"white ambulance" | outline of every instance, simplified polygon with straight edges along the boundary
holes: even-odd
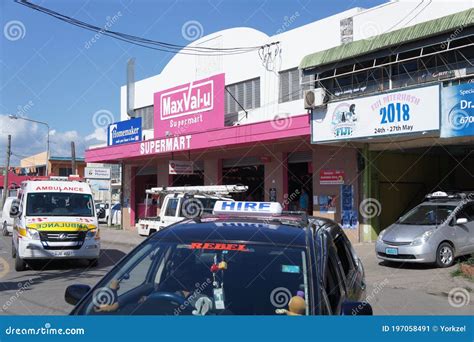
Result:
[[[100,251],[100,241],[98,225],[91,189],[87,183],[73,177],[51,177],[47,179],[32,180],[23,182],[17,199],[11,208],[10,216],[14,218],[12,245],[12,256],[15,260],[15,271],[24,271],[28,261],[35,259],[87,259],[92,267],[97,265]]]

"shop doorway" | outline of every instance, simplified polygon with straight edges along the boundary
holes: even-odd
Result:
[[[297,162],[295,163],[288,163],[288,210],[295,211],[301,210],[300,203],[300,199],[303,194],[303,190],[305,191],[307,198],[308,205],[307,208],[308,213],[310,209],[313,208],[313,204],[312,200],[313,198],[312,183],[311,162]]]
[[[244,201],[244,200],[251,201],[264,201],[264,165],[256,158],[243,158],[239,160],[223,160],[222,179],[222,184],[226,185],[231,184],[240,184],[248,186],[248,191],[244,193],[240,193],[232,194],[232,199]]]
[[[426,195],[435,191],[456,192],[474,191],[474,145],[454,146],[441,146],[437,145],[424,148],[408,149],[398,152],[391,151],[373,152],[373,159],[377,168],[376,177],[374,188],[376,198],[380,201],[381,210],[376,227],[379,232],[395,222],[401,216],[423,201]]]

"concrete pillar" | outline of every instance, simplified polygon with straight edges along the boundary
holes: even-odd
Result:
[[[171,177],[169,174],[169,160],[159,159],[157,165],[157,186],[171,186]]]
[[[277,202],[284,204],[284,196],[287,191],[287,185],[284,181],[287,177],[287,168],[286,153],[274,153],[271,157],[271,161],[264,164],[264,181],[265,197],[265,201],[270,201],[270,189],[275,188],[277,193]]]
[[[220,159],[205,159],[204,162],[204,185],[217,185],[221,184],[222,180],[222,164]]]

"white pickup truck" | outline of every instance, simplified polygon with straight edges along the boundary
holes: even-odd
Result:
[[[158,187],[147,190],[147,197],[150,195],[157,195],[164,196],[161,207],[159,216],[151,217],[140,219],[136,226],[138,234],[142,236],[148,236],[158,231],[163,228],[188,218],[195,218],[206,212],[211,213],[216,201],[221,200],[231,200],[230,193],[246,192],[249,187],[241,185],[216,185],[214,186],[195,186],[173,187]]]

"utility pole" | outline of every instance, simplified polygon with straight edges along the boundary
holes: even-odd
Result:
[[[2,196],[1,207],[2,210],[7,197],[8,191],[8,172],[10,163],[11,151],[11,135],[8,135],[7,149],[6,162],[6,166],[4,176],[4,183]]]
[[[76,175],[77,174],[76,163],[75,148],[75,144],[72,140],[71,142],[71,158],[72,170],[72,174]]]

